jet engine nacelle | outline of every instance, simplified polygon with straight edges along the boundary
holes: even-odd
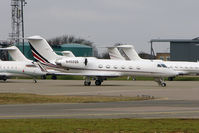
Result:
[[[54,62],[57,63],[55,64],[62,66],[62,67],[71,68],[82,68],[86,66],[87,66],[88,62],[88,60],[89,59],[80,57],[77,57],[73,58],[68,58],[60,59]]]

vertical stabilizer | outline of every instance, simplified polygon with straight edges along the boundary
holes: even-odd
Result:
[[[135,60],[133,61],[138,60],[143,60],[139,57],[138,53],[137,53],[132,45],[121,45],[116,47],[120,48],[125,56],[125,58],[126,56],[128,60]]]
[[[109,47],[108,50],[108,54],[109,52],[110,59],[117,60],[125,60],[125,59],[120,53],[117,47]]]
[[[7,50],[9,54],[14,61],[32,61],[28,59],[22,54],[22,53],[16,46],[13,46],[5,48],[0,48],[0,50]]]
[[[29,41],[33,55],[35,59],[43,63],[54,63],[56,59],[58,59],[60,56],[56,54],[45,39],[40,36],[30,36],[32,37],[28,37],[27,40]]]

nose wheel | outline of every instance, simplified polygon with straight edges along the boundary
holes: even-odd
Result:
[[[155,78],[155,82],[157,82],[159,86],[166,87],[166,83],[165,83],[163,78]]]
[[[162,82],[164,83],[161,83],[161,85],[162,87],[166,87],[166,83]]]

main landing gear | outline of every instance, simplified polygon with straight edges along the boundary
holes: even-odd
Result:
[[[84,82],[85,87],[86,86],[90,86],[91,84],[90,77],[86,77],[85,81]],[[103,79],[97,78],[95,81],[95,85],[98,86],[100,86],[103,81]]]
[[[155,82],[157,82],[159,86],[166,87],[166,82],[165,84],[164,78],[155,78]]]
[[[37,81],[35,77],[33,79],[34,83],[37,83]]]
[[[86,77],[85,81],[84,82],[84,86],[90,86],[91,84],[90,77]]]
[[[6,76],[2,76],[1,75],[0,80],[3,80],[4,82],[8,79],[7,78]]]
[[[102,81],[98,79],[95,81],[95,84],[96,86],[100,86],[103,81]]]

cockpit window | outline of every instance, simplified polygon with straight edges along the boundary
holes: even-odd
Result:
[[[158,67],[162,67],[159,63],[157,66]]]
[[[168,67],[164,64],[161,64],[162,67],[166,68]]]

